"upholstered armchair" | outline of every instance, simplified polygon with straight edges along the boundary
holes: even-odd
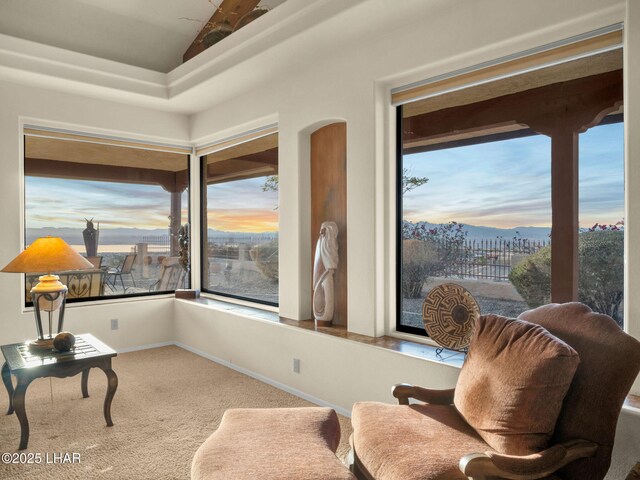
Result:
[[[602,480],[610,465],[616,426],[623,402],[640,370],[640,342],[623,332],[610,317],[595,313],[580,303],[547,305],[525,312],[517,320],[491,315],[480,317],[455,389],[434,390],[403,384],[393,387],[393,396],[398,399],[399,406],[373,402],[359,402],[353,407],[352,470],[358,478],[383,480],[522,479]]]

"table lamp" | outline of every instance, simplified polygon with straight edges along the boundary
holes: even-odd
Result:
[[[68,288],[59,281],[59,277],[51,273],[70,270],[94,269],[93,264],[84,258],[60,238],[48,236],[36,240],[0,271],[14,273],[47,273],[39,277],[39,282],[30,290],[34,308],[38,338],[28,344],[31,349],[47,350],[53,348],[52,319],[54,311],[58,310],[58,332],[62,331],[64,319],[65,302]],[[49,333],[46,337],[43,330],[41,312],[48,312]]]

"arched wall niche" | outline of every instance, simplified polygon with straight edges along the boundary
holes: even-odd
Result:
[[[312,274],[315,249],[319,236],[320,229],[323,222],[332,221],[338,225],[339,232],[338,236],[339,264],[334,276],[335,307],[334,308],[333,325],[347,327],[347,237],[348,233],[347,221],[347,124],[343,120],[330,123],[321,122],[309,135],[310,181],[311,206],[310,211],[311,219],[310,223],[311,231],[311,254],[310,261]]]

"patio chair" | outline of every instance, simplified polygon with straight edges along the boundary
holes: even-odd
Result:
[[[102,265],[103,256],[87,256],[86,259],[93,264],[96,269],[100,269]]]
[[[353,406],[352,469],[359,479],[451,480],[503,478],[507,479],[602,480],[609,469],[617,422],[624,401],[640,369],[640,342],[627,334],[608,316],[592,312],[587,306],[579,303],[547,305],[522,313],[517,320],[491,315],[482,316],[479,320],[455,389],[433,390],[404,384],[394,386],[393,393],[401,405],[392,405],[376,402],[358,402]],[[426,403],[409,403],[410,398]]]
[[[133,266],[136,260],[137,254],[128,254],[123,261],[122,265],[119,267],[111,268],[107,269],[106,274],[105,281],[115,290],[117,280],[119,277],[123,290],[126,290],[123,279],[123,275],[130,275],[134,287],[136,286],[134,277],[132,271]]]
[[[179,257],[167,257],[162,260],[158,276],[158,280],[150,286],[149,291],[158,291],[156,292],[171,291],[177,289],[184,279],[184,271],[179,262]]]

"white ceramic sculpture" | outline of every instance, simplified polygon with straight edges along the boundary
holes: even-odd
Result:
[[[313,289],[313,312],[316,323],[321,326],[331,325],[334,314],[334,284],[333,277],[339,261],[337,237],[338,233],[338,227],[336,223],[331,221],[327,221],[322,223],[318,240],[316,246],[314,262]]]

